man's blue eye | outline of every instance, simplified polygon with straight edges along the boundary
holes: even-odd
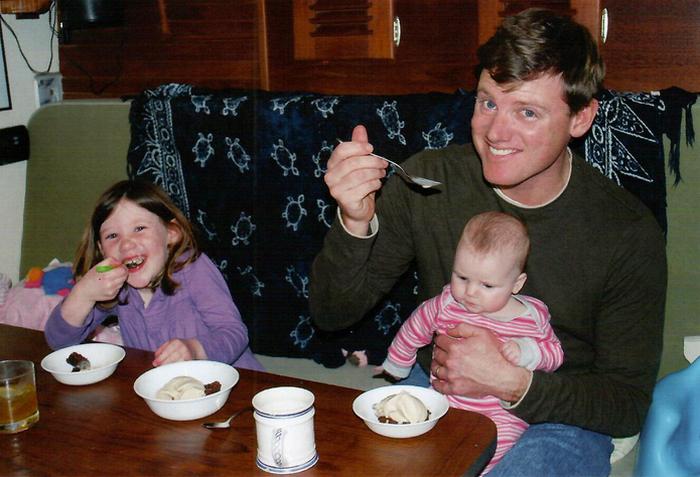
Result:
[[[523,115],[527,118],[535,118],[537,117],[536,113],[533,110],[529,109],[524,109],[523,111]]]

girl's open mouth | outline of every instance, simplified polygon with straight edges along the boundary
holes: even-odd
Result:
[[[141,256],[139,257],[135,257],[128,259],[123,262],[124,265],[129,271],[134,270],[138,268],[144,263],[145,259],[146,258]]]

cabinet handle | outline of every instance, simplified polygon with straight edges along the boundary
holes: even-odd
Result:
[[[397,16],[395,16],[393,22],[393,40],[395,47],[398,47],[400,43],[401,37],[401,27],[400,18]]]
[[[603,8],[601,12],[601,20],[600,35],[602,43],[605,44],[607,40],[608,35],[609,21],[609,14],[607,8]]]

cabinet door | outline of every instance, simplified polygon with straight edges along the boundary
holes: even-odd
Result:
[[[0,0],[0,13],[20,14],[27,13],[37,14],[46,12],[49,8],[51,0]]]
[[[612,89],[623,90],[657,90],[673,86],[677,86],[692,92],[700,92],[700,3],[696,0],[676,0],[670,1],[648,0],[603,0],[601,6],[607,9],[608,17],[607,41],[602,46],[602,51],[607,67],[605,86]]]

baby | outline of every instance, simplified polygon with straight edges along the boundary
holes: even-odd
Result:
[[[456,250],[450,284],[445,286],[441,294],[422,303],[401,327],[390,346],[387,358],[382,366],[384,372],[396,378],[406,378],[415,362],[417,349],[429,344],[434,334],[464,322],[490,329],[501,343],[501,353],[510,363],[532,370],[536,369],[552,372],[564,362],[562,348],[549,323],[549,313],[545,304],[534,298],[518,294],[527,278],[524,268],[529,251],[530,243],[525,225],[515,217],[501,212],[486,212],[473,217],[465,227]],[[529,425],[505,409],[513,406],[493,396],[476,399],[453,395],[448,397],[451,406],[483,413],[495,422],[498,431],[497,446],[493,459],[483,472],[487,473],[514,444]],[[438,367],[432,374],[431,379],[440,379]]]

